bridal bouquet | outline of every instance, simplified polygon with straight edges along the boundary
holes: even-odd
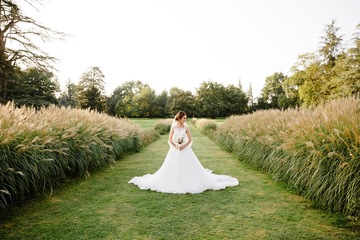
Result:
[[[184,140],[184,137],[178,137],[177,139],[177,143],[180,144],[182,144]]]

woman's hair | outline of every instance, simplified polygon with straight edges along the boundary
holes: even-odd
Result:
[[[185,117],[186,113],[184,111],[180,111],[176,114],[175,119],[177,121],[178,121],[183,118],[184,115]]]

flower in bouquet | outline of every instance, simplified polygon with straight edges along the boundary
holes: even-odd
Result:
[[[178,137],[177,139],[177,143],[180,144],[182,144],[184,140],[184,137]]]

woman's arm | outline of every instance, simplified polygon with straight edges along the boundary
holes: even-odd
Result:
[[[187,142],[179,147],[179,150],[182,150],[186,148],[192,141],[192,137],[190,131],[188,127],[186,127],[186,132],[188,140]]]
[[[174,133],[173,127],[172,126],[170,132],[169,137],[169,141],[168,139],[169,144],[175,148],[177,148],[177,145],[172,141]]]

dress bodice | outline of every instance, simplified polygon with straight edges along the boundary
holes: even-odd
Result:
[[[174,132],[172,141],[178,144],[181,144],[186,142],[187,140],[186,127],[181,127],[175,126],[173,129]]]
[[[175,126],[173,130],[174,130],[174,137],[185,137],[186,135],[186,127],[179,127]]]

